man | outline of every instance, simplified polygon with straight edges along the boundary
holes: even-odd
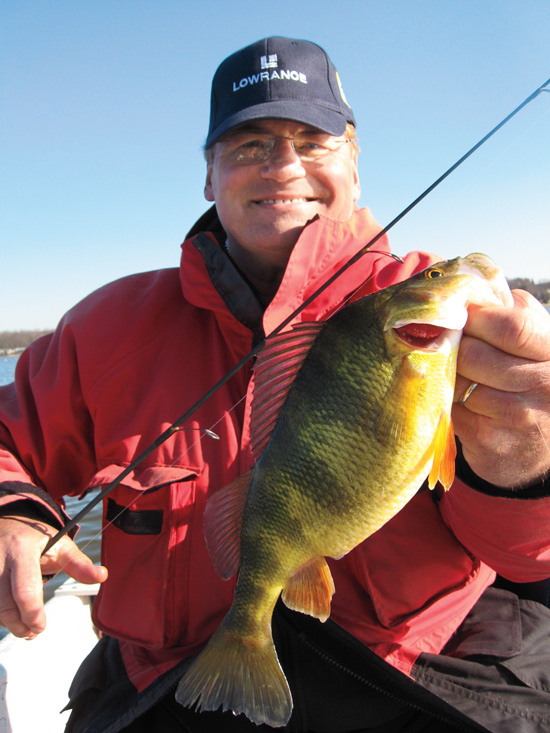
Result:
[[[221,63],[213,82],[205,197],[216,205],[198,222],[183,245],[182,268],[132,276],[95,292],[66,315],[54,335],[34,343],[20,359],[15,385],[1,390],[0,621],[18,636],[32,638],[45,628],[40,577],[63,569],[80,582],[102,582],[93,617],[105,636],[80,670],[71,689],[71,731],[206,731],[258,730],[245,717],[218,712],[197,713],[176,704],[173,693],[176,683],[219,624],[232,602],[233,582],[222,581],[214,570],[203,539],[202,518],[207,497],[249,468],[250,367],[240,371],[198,411],[181,432],[162,445],[117,487],[104,506],[103,567],[96,567],[65,537],[38,561],[46,541],[64,521],[60,500],[108,483],[183,412],[380,230],[368,210],[358,210],[359,187],[354,117],[342,91],[336,70],[323,50],[310,42],[270,37],[241,50]],[[443,497],[422,490],[385,527],[331,567],[336,586],[331,619],[324,625],[278,607],[273,623],[277,647],[294,695],[294,711],[288,731],[441,731],[460,726],[465,730],[538,731],[550,726],[547,670],[550,614],[542,605],[520,602],[514,594],[489,589],[497,572],[516,582],[550,577],[550,498],[545,478],[550,470],[550,317],[528,294],[516,292],[514,308],[472,308],[460,350],[454,423],[461,444],[455,486]],[[434,262],[434,256],[412,252],[401,265],[382,254],[390,247],[383,237],[374,249],[301,313],[297,321],[324,320],[352,293],[365,294],[405,278]],[[221,441],[199,438],[200,429],[213,426]]]

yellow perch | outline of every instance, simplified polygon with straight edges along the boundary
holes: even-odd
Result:
[[[244,714],[252,721],[278,727],[287,724],[292,711],[292,695],[278,661],[271,633],[272,612],[281,593],[286,606],[326,621],[335,587],[325,557],[340,558],[388,522],[411,498],[427,478],[431,489],[438,481],[448,490],[454,478],[455,441],[450,417],[455,380],[457,351],[470,303],[511,305],[511,295],[502,273],[486,255],[474,254],[437,264],[407,280],[348,305],[325,322],[301,324],[267,341],[255,368],[252,416],[252,442],[256,463],[252,470],[212,496],[205,514],[205,537],[217,571],[226,579],[238,571],[234,603],[209,642],[179,683],[176,699],[185,706],[196,703],[200,710],[224,709]]]

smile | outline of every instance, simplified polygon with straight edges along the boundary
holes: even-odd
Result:
[[[300,198],[294,198],[290,199],[266,199],[257,201],[254,203],[261,204],[297,204],[306,203],[311,201],[314,199]]]

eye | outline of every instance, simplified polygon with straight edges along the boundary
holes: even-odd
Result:
[[[239,162],[257,162],[266,159],[271,151],[269,140],[255,137],[240,139],[234,149],[229,151],[227,156]]]
[[[426,270],[425,274],[425,278],[428,279],[435,279],[441,277],[443,277],[444,273],[441,269],[435,267],[427,270]]]
[[[245,148],[262,148],[265,146],[265,142],[261,140],[257,139],[253,139],[241,144],[238,149]]]
[[[221,143],[224,145],[224,152],[227,157],[234,158],[254,156],[259,151],[263,151],[266,145],[265,141],[258,137],[250,136],[240,134],[229,137]]]
[[[316,150],[323,149],[326,147],[320,143],[304,140],[294,140],[293,142],[295,149],[306,150]]]

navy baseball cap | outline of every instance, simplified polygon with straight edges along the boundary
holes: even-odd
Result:
[[[284,119],[312,126],[332,135],[342,135],[348,122],[356,126],[352,111],[345,98],[337,71],[325,51],[318,45],[308,41],[291,39],[283,37],[269,37],[254,43],[234,53],[222,62],[215,73],[212,85],[210,123],[205,148],[209,148],[226,132],[237,126],[252,120],[269,119]]]

